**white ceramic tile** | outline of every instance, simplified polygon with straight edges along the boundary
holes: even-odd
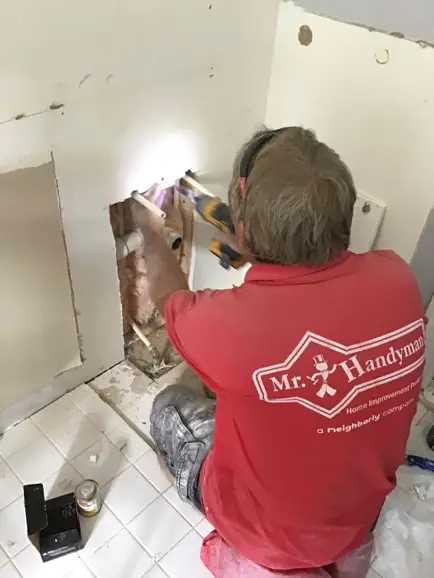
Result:
[[[54,421],[50,421],[38,423],[38,426],[67,459],[71,460],[103,437],[103,433],[98,428],[86,415],[71,402],[71,406],[63,414],[62,419]]]
[[[106,400],[112,406],[116,407],[117,411],[126,418],[140,431],[144,433],[145,436],[149,437],[149,417],[153,402],[159,386],[139,370],[127,362],[120,364],[94,380],[93,385],[100,393],[102,398]]]
[[[70,412],[75,410],[76,406],[67,398],[69,397],[65,395],[44,408],[32,416],[31,420],[44,432],[46,428],[51,428],[63,422],[68,422]]]
[[[94,574],[91,572],[84,562],[83,562],[80,558],[77,566],[72,573],[73,574],[68,574],[68,578],[95,578]]]
[[[82,385],[70,393],[69,397],[87,416],[103,433],[107,433],[124,423],[121,417],[99,397],[97,393],[91,389],[88,385]]]
[[[166,573],[157,565],[144,576],[142,577],[145,578],[168,578]]]
[[[0,578],[22,578],[18,571],[15,567],[11,561],[0,568]]]
[[[126,390],[131,389],[131,384],[134,383],[136,377],[143,378],[143,382],[149,385],[153,381],[134,366],[127,361],[123,361],[98,377],[92,381],[92,385],[98,390],[106,393],[117,390]]]
[[[153,501],[159,496],[158,492],[134,466],[130,466],[105,486],[102,492],[104,501],[108,506],[120,520],[123,524],[127,524],[149,505]]]
[[[0,510],[18,498],[23,493],[22,484],[20,480],[10,468],[5,461],[0,458]]]
[[[209,521],[205,518],[196,526],[196,530],[201,536],[203,538],[207,537],[214,529],[214,528]]]
[[[107,434],[107,436],[111,441],[130,462],[134,463],[146,453],[151,450],[150,446],[125,422],[118,427]]]
[[[157,560],[163,556],[179,541],[188,533],[191,528],[190,524],[161,496],[149,506],[130,523],[128,527],[132,533],[151,555],[156,557]]]
[[[17,554],[29,544],[29,540],[27,536],[27,529],[23,497],[17,498],[17,500],[0,511],[0,545],[11,558]]]
[[[155,380],[158,383],[160,391],[170,385],[179,384],[187,385],[197,390],[201,393],[203,393],[203,382],[195,372],[190,368],[186,362],[182,362],[160,377]]]
[[[0,440],[0,455],[7,458],[18,451],[35,441],[42,436],[42,432],[37,427],[30,419],[28,419],[10,429],[8,429]]]
[[[147,453],[134,464],[140,472],[162,493],[166,491],[174,482],[173,478],[165,467],[161,459],[153,451]]]
[[[212,578],[211,574],[203,564],[200,559],[200,552],[202,544],[202,539],[195,531],[191,531],[165,556],[159,562],[164,571],[168,574],[169,578],[185,578],[186,569],[188,568],[188,578]]]
[[[47,436],[69,461],[71,460],[83,451],[102,438],[104,434],[81,412],[77,409],[77,419],[74,424],[70,421],[67,428],[63,425],[45,432]]]
[[[65,458],[62,455],[46,437],[42,436],[35,441],[8,458],[9,465],[24,484],[39,483],[46,478],[60,469],[66,462]]]
[[[66,578],[72,573],[79,562],[77,554],[72,553],[57,559],[44,563],[38,551],[33,545],[29,545],[26,549],[19,553],[13,560],[14,565],[16,566],[23,578]]]
[[[4,565],[8,561],[8,557],[4,550],[0,546],[0,567]]]
[[[180,498],[178,494],[175,486],[173,484],[164,494],[164,496],[191,525],[195,526],[201,522],[204,518],[203,514],[198,511],[195,507],[190,504],[185,502]]]
[[[85,548],[79,552],[79,556],[86,561],[93,553],[114,536],[122,529],[122,525],[108,507],[103,504],[102,508],[96,516],[88,518],[80,516],[80,522],[83,539],[85,543]]]
[[[151,568],[154,563],[151,557],[131,535],[126,529],[124,529],[93,554],[87,561],[89,567],[97,578],[140,578]]]
[[[84,478],[79,473],[72,465],[68,463],[57,472],[46,478],[43,482],[45,497],[47,500],[61,495],[74,492],[76,487]]]
[[[84,478],[96,480],[101,486],[105,485],[117,475],[129,466],[129,462],[120,452],[105,436],[102,440],[93,445],[71,461],[72,464]],[[92,461],[94,459],[97,461]]]
[[[154,393],[148,389],[147,393],[136,393],[130,390],[124,393],[121,401],[116,406],[121,415],[122,415],[140,431],[146,438],[151,439],[150,430],[150,415],[155,397]],[[152,386],[152,381],[149,387],[150,389]],[[138,380],[141,378],[135,378]]]

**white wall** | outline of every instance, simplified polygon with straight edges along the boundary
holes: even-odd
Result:
[[[251,0],[130,0],[124,2],[78,0],[66,3],[55,0],[16,0],[3,7],[0,25],[0,124],[0,172],[41,164],[54,158],[80,334],[85,361],[82,367],[41,385],[39,393],[0,413],[0,429],[60,395],[67,389],[102,372],[124,356],[114,246],[109,222],[108,205],[128,196],[132,189],[145,187],[164,176],[169,180],[189,168],[200,169],[217,184],[224,182],[235,151],[241,142],[264,118],[277,13],[278,0],[255,0],[254,11]],[[55,111],[48,109],[53,102],[65,106]],[[27,118],[12,120],[23,113]]]
[[[319,137],[335,149],[352,170],[358,188],[365,193],[384,202],[388,206],[377,244],[379,248],[393,248],[407,260],[411,259],[429,212],[434,203],[434,166],[432,148],[432,136],[434,129],[434,49],[424,49],[414,43],[310,14],[290,3],[283,3],[280,7],[271,82],[267,110],[267,124],[273,127],[293,124],[313,128]],[[309,26],[313,34],[313,42],[308,46],[301,45],[297,37],[301,24]],[[383,59],[386,49],[390,57],[386,64],[378,64],[376,58]]]

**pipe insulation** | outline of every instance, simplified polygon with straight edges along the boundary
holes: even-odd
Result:
[[[121,237],[115,237],[116,255],[117,261],[125,257],[131,253],[143,247],[144,245],[144,238],[141,230],[137,228],[130,233]],[[174,230],[168,227],[164,227],[164,238],[166,243],[172,250],[176,250],[179,248],[183,241],[182,235],[179,234]]]

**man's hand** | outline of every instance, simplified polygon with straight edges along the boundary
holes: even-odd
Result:
[[[254,263],[254,258],[247,249],[247,248],[241,245],[237,239],[236,236],[228,233],[225,233],[217,229],[213,235],[214,239],[222,243],[227,245],[239,254],[241,255],[241,258],[244,263]]]

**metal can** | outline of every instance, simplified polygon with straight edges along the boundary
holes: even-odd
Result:
[[[80,514],[86,517],[91,517],[96,515],[100,510],[102,505],[101,490],[99,485],[95,480],[88,479],[79,483],[76,488],[75,494],[78,510]]]

